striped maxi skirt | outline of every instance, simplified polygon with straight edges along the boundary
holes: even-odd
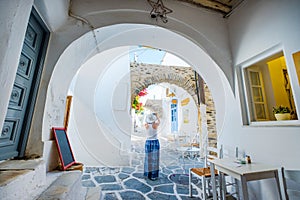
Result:
[[[145,153],[144,172],[144,176],[146,176],[150,179],[154,179],[158,178],[159,174],[159,160],[160,148],[160,144],[158,139],[154,139],[156,140],[146,140],[145,145]]]

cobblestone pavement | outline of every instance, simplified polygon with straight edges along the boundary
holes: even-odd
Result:
[[[165,139],[160,139],[161,148],[160,153],[160,174],[158,179],[154,181],[150,180],[143,176],[144,150],[144,143],[143,138],[135,137],[132,143],[131,161],[130,166],[122,167],[85,167],[82,178],[82,185],[85,187],[101,187],[102,192],[101,199],[106,200],[144,200],[157,199],[162,200],[166,199],[168,200],[183,199],[181,200],[191,199],[195,200],[200,198],[195,197],[193,198],[189,198],[188,193],[188,169],[191,167],[199,167],[203,166],[203,163],[197,156],[178,151],[175,144]],[[197,195],[197,190],[194,189],[192,194]],[[192,181],[196,182],[199,180],[194,180]]]

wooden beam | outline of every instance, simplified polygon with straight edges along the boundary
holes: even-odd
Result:
[[[230,12],[232,8],[231,6],[224,3],[218,2],[220,1],[212,0],[180,0],[183,1],[194,4],[195,5],[209,9],[211,9],[220,12],[224,14],[226,14]]]

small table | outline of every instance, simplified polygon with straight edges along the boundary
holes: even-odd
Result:
[[[186,153],[190,159],[193,158],[197,158],[198,154],[199,156],[200,148],[192,146],[187,146],[189,147],[180,147],[176,149],[181,152],[182,156],[181,154],[183,166],[185,166],[185,163],[184,158]],[[189,173],[185,171],[187,170],[184,170],[187,175]]]
[[[192,146],[183,147],[185,146],[177,148],[178,151],[182,152],[183,157],[185,153],[187,153],[189,157],[194,157],[198,155],[199,155],[200,151],[200,148]]]
[[[248,193],[247,182],[249,181],[266,179],[269,178],[275,178],[278,191],[280,199],[282,199],[279,180],[278,172],[278,168],[274,167],[261,163],[241,164],[237,163],[234,159],[226,158],[218,159],[210,160],[211,166],[212,181],[213,197],[214,200],[217,200],[216,187],[215,177],[214,170],[217,169],[222,177],[226,174],[236,179],[241,181],[242,193],[244,200],[249,200]],[[225,195],[222,195],[223,199],[225,199]],[[221,193],[225,193],[222,190]]]

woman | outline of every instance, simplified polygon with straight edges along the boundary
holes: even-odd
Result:
[[[145,125],[147,132],[147,138],[145,144],[145,158],[144,171],[144,175],[148,177],[151,180],[155,180],[158,178],[159,174],[159,156],[160,144],[158,139],[157,138],[157,130],[160,123],[160,121],[156,113],[152,113],[147,115],[145,120],[146,124]]]

